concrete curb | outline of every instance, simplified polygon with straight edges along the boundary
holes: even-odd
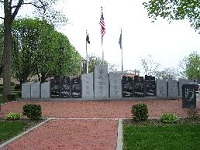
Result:
[[[15,140],[28,133],[35,129],[44,124],[50,120],[51,120],[49,117],[48,119],[40,123],[35,126],[20,134],[14,137],[0,145],[0,149],[1,148],[14,141]]]
[[[118,132],[117,141],[117,145],[116,150],[123,150],[123,126],[122,119],[119,119],[118,128]]]

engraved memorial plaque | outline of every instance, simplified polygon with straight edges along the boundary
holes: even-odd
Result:
[[[122,76],[122,97],[133,97],[133,81],[132,77]]]

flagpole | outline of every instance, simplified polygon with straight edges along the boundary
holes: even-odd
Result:
[[[89,67],[88,61],[88,57],[87,44],[88,43],[87,39],[86,40],[86,73],[88,73]],[[86,38],[87,38],[88,34],[86,29]]]
[[[121,31],[121,71],[123,75],[123,52],[122,39],[122,28]]]
[[[104,65],[104,55],[103,42],[103,35],[101,35],[101,42],[102,54],[102,65]]]

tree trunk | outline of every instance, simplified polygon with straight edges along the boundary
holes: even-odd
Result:
[[[4,9],[5,16],[4,21],[4,42],[3,59],[3,97],[4,101],[7,101],[7,95],[9,95],[11,91],[11,84],[10,86],[11,80],[11,55],[12,43],[11,26],[12,23],[11,19],[10,10],[5,8]]]

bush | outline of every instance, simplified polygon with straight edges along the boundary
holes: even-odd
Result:
[[[135,104],[137,105],[133,105],[132,108],[131,112],[132,112],[133,119],[136,121],[146,121],[148,118],[148,109],[146,104]]]
[[[15,101],[17,99],[17,95],[14,93],[12,94],[7,95],[7,99],[10,101]]]
[[[23,115],[24,115],[31,119],[32,120],[36,120],[40,119],[42,113],[41,106],[40,105],[32,104],[27,104],[23,106]]]
[[[199,109],[194,108],[190,108],[187,112],[187,116],[189,119],[198,120],[200,119]]]
[[[13,113],[11,112],[5,116],[5,119],[8,120],[19,120],[21,116],[20,115],[19,113]]]
[[[162,115],[160,119],[161,122],[164,123],[177,123],[179,120],[177,116],[173,114],[170,113],[166,113]]]

